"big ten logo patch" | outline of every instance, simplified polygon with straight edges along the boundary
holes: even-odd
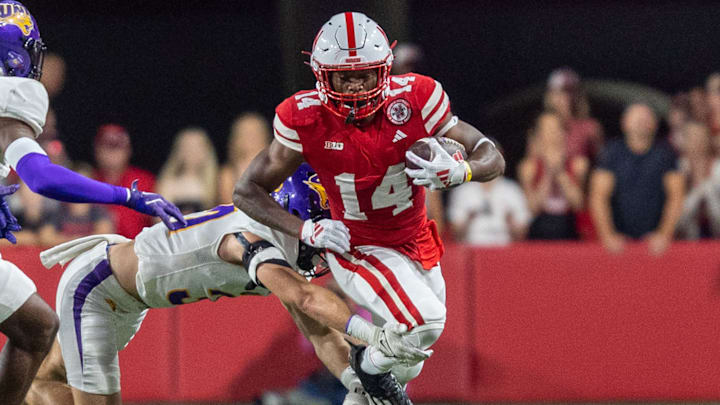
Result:
[[[344,146],[343,142],[327,141],[325,141],[324,148],[324,149],[333,150],[343,150]]]

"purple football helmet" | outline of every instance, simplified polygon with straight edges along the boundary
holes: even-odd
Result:
[[[41,39],[37,23],[26,7],[16,0],[0,0],[0,76],[16,76],[37,79],[41,78],[44,52],[47,48]]]
[[[291,213],[303,220],[320,218],[330,218],[330,214],[327,196],[324,188],[320,183],[316,172],[306,163],[302,163],[295,173],[283,182],[280,187],[271,193],[272,197],[282,206]]]

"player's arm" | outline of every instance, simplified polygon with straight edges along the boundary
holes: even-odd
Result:
[[[303,160],[302,154],[285,146],[276,140],[273,140],[270,145],[259,153],[251,162],[236,183],[233,196],[233,204],[254,220],[292,236],[297,237],[299,229],[303,226],[303,221],[291,214],[273,200],[270,194],[276,188],[299,167]]]
[[[316,222],[311,219],[304,221],[291,214],[274,201],[269,193],[275,189],[300,166],[303,161],[303,157],[301,153],[283,145],[275,139],[271,144],[256,156],[242,175],[236,184],[233,196],[233,204],[256,221],[301,240],[310,246],[330,249],[343,254],[350,249],[350,238],[348,228],[340,221],[323,219]]]
[[[435,138],[431,138],[428,144],[432,151],[433,159],[429,161],[417,156],[411,151],[406,151],[406,159],[417,165],[418,169],[405,168],[406,174],[413,179],[415,185],[427,186],[432,190],[442,189],[458,185],[470,181],[477,181],[484,182],[489,181],[504,173],[505,167],[505,161],[492,142],[473,126],[460,120],[448,113],[438,126],[437,130],[432,133],[434,137],[445,136],[462,144],[468,152],[468,159],[463,161],[457,161],[439,144]]]
[[[256,274],[258,281],[280,299],[283,304],[290,309],[299,311],[321,324],[336,330],[344,332],[353,337],[375,346],[387,355],[417,362],[426,359],[431,353],[419,349],[401,336],[406,330],[402,324],[388,325],[384,328],[377,327],[357,315],[352,315],[346,304],[335,294],[326,288],[310,283],[297,273],[288,267],[272,263],[265,263],[257,267]]]
[[[294,270],[278,247],[270,245],[259,237],[249,232],[243,232],[247,245],[240,242],[232,235],[228,235],[223,241],[218,251],[219,256],[225,261],[244,266],[253,282],[260,284],[273,293],[288,308],[302,313],[325,326],[347,334],[377,347],[387,355],[414,361],[422,361],[432,353],[416,348],[400,334],[406,332],[405,328],[398,328],[399,324],[389,324],[384,328],[380,328],[353,314],[342,299],[326,288],[310,283]]]
[[[485,182],[493,179],[503,174],[505,169],[505,160],[496,148],[492,142],[473,126],[449,114],[439,125],[438,133],[449,126],[450,126],[442,136],[452,139],[462,144],[468,153],[467,163],[470,171],[469,176],[469,181],[476,181]],[[456,119],[457,124],[452,125]]]
[[[34,139],[35,133],[29,125],[19,120],[11,118],[0,118],[0,147],[4,153],[4,158],[31,190],[46,197],[66,202],[85,203],[98,203],[123,205],[149,215],[158,216],[172,229],[185,223],[181,213],[176,207],[157,194],[140,192],[136,187],[130,189],[116,186],[90,179],[66,168],[52,163],[43,149]],[[178,222],[171,222],[170,216],[175,218]]]

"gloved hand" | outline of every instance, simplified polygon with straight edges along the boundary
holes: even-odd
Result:
[[[422,350],[416,347],[403,336],[407,331],[407,325],[398,323],[386,323],[383,328],[376,328],[368,343],[376,347],[384,354],[391,357],[395,357],[406,361],[408,365],[414,365],[429,358],[433,354],[433,350]]]
[[[18,242],[12,232],[20,231],[21,228],[16,219],[11,212],[5,197],[14,193],[21,187],[17,184],[6,186],[0,186],[0,238],[4,238],[14,244]]]
[[[410,151],[406,152],[405,158],[421,168],[415,169],[405,168],[406,174],[413,179],[413,184],[427,187],[431,190],[437,190],[444,189],[461,184],[470,180],[472,176],[472,174],[469,164],[463,160],[455,160],[439,143],[435,138],[429,138],[428,143],[432,151],[433,160],[428,161],[418,156]]]
[[[137,179],[132,182],[128,199],[125,205],[134,210],[149,215],[159,217],[167,227],[168,229],[173,230],[179,229],[185,227],[187,223],[179,209],[174,205],[166,200],[160,194],[139,191],[137,187],[138,180]],[[170,218],[172,217],[176,220],[174,221]]]
[[[326,248],[342,254],[350,250],[350,238],[349,229],[340,221],[328,219],[322,219],[316,222],[311,219],[309,219],[304,222],[300,232],[300,239],[308,245],[318,248]]]
[[[406,338],[407,326],[396,322],[388,322],[381,328],[371,323],[357,315],[353,315],[349,320],[346,326],[346,333],[355,338],[362,340],[375,347],[386,356],[395,358],[406,361],[408,364],[413,365],[425,360],[431,356],[433,352],[432,350],[421,350],[409,340]]]

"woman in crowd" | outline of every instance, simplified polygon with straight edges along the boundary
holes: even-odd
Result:
[[[604,142],[603,131],[599,122],[590,116],[588,101],[582,88],[579,75],[570,68],[560,68],[552,72],[548,78],[547,89],[543,100],[545,109],[556,112],[562,121],[567,134],[568,157],[583,156],[593,162],[600,150]]]
[[[705,124],[690,120],[683,128],[682,156],[680,160],[680,168],[686,179],[687,193],[683,206],[682,213],[676,228],[679,237],[687,239],[712,238],[720,237],[720,160],[713,154],[710,130]]]
[[[182,130],[177,134],[168,159],[161,170],[157,185],[157,189],[165,198],[173,203],[184,213],[189,213],[208,209],[215,205],[218,173],[218,166],[216,153],[208,134],[203,128],[190,127]]]
[[[241,115],[233,122],[227,148],[228,152],[227,162],[221,167],[220,174],[218,192],[218,201],[221,203],[228,203],[232,202],[232,196],[235,183],[252,159],[263,149],[270,143],[270,127],[267,121],[259,113],[249,112]]]
[[[566,141],[566,131],[560,115],[554,112],[546,111],[537,118],[536,123],[530,134],[531,138],[530,142],[533,153],[522,160],[519,166],[518,177],[527,198],[530,211],[534,218],[531,224],[528,239],[576,239],[575,214],[584,208],[584,187],[590,163],[586,157],[579,155],[572,156],[568,154],[568,147]]]

